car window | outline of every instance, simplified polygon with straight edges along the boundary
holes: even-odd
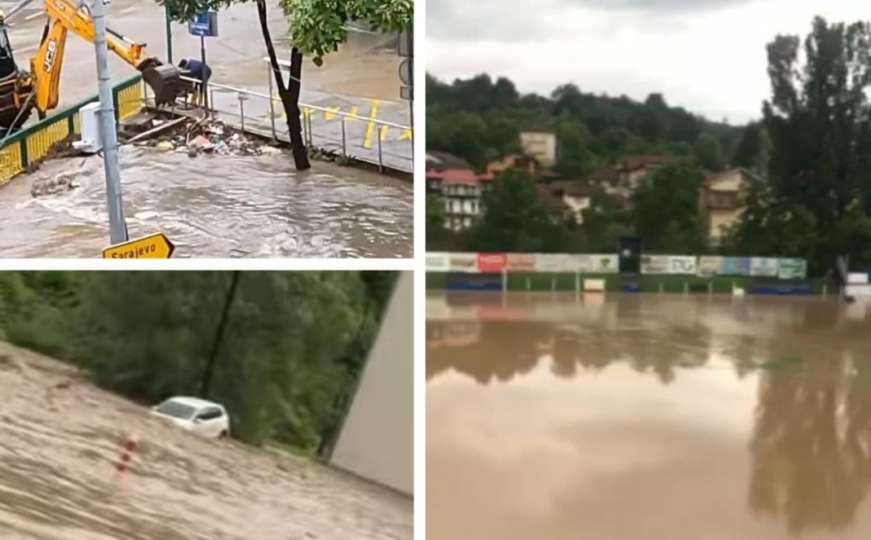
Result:
[[[190,419],[195,413],[195,408],[173,400],[167,400],[159,405],[156,410],[160,413],[166,415],[181,419]]]
[[[201,420],[211,420],[219,418],[222,416],[221,410],[216,408],[206,408],[197,415],[197,418]]]

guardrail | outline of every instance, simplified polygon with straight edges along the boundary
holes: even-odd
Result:
[[[28,169],[30,165],[45,157],[53,145],[71,135],[80,133],[79,112],[82,107],[98,100],[98,96],[94,95],[44,119],[28,125],[0,141],[0,185],[7,183],[16,175]],[[116,85],[113,89],[113,96],[116,119],[120,120],[138,112],[142,107],[139,85],[142,79],[141,75],[136,75]]]
[[[319,106],[300,102],[299,105],[304,139],[307,145],[314,146],[316,136],[322,139],[322,147],[334,146],[343,158],[353,157],[377,165],[381,172],[386,168],[384,142],[388,130],[398,130],[401,134],[398,140],[413,140],[413,127],[339,110],[335,108]],[[276,119],[279,113],[284,113],[281,101],[278,97],[261,92],[240,87],[209,81],[207,85],[208,97],[208,114],[216,116],[226,121],[236,121],[240,130],[270,136],[275,140],[289,140],[289,136],[278,129]],[[366,124],[368,130],[364,139],[377,141],[376,154],[370,159],[358,154],[352,156],[349,140],[349,122],[358,121]],[[327,135],[317,133],[312,122],[314,114],[321,114],[328,120],[335,118],[340,119],[340,133],[336,141]],[[263,122],[262,116],[246,114],[246,102],[257,100],[263,104],[262,109],[268,119],[268,124]],[[190,84],[198,98],[194,106],[205,106],[201,90],[202,84],[200,80],[187,77],[181,78]],[[216,99],[216,95],[231,95],[235,98],[234,103],[238,103],[238,110],[227,110]],[[143,85],[145,104],[154,103],[148,95],[147,86]],[[272,78],[269,77],[269,91],[272,92]],[[365,141],[361,149],[367,149]],[[408,160],[412,157],[409,151]]]

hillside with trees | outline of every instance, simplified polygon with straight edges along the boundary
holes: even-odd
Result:
[[[560,142],[555,172],[583,184],[596,168],[613,164],[623,156],[643,154],[672,156],[672,163],[648,173],[627,202],[601,192],[593,193],[591,207],[583,211],[583,226],[567,222],[551,214],[546,228],[539,217],[546,206],[515,178],[496,178],[481,204],[496,204],[501,212],[537,216],[535,230],[527,230],[523,222],[487,217],[461,234],[427,229],[429,250],[476,250],[482,245],[491,250],[516,251],[531,244],[546,250],[569,252],[614,251],[619,235],[639,235],[650,252],[699,254],[710,252],[734,255],[800,257],[809,260],[811,272],[818,275],[831,268],[837,255],[847,255],[858,267],[871,267],[871,64],[871,26],[868,22],[830,23],[817,16],[807,37],[776,35],[766,48],[772,96],[761,104],[762,119],[740,127],[707,120],[681,108],[669,106],[664,95],[652,94],[642,103],[627,98],[585,93],[572,83],[559,87],[548,96],[521,95],[510,80],[483,75],[449,84],[427,77],[427,147],[459,155],[480,170],[492,158],[520,150],[519,132],[526,130],[547,130],[557,134]],[[743,214],[718,245],[709,245],[699,225],[698,191],[707,173],[737,166],[749,171],[753,180],[742,197]],[[428,205],[427,224],[443,223],[438,204]],[[546,231],[548,238],[535,241],[536,231]],[[516,201],[522,207],[506,208],[504,201]],[[479,239],[497,239],[502,243],[479,243]],[[537,179],[526,177],[526,182],[536,185]]]
[[[331,444],[351,398],[394,284],[395,273],[385,272],[1,272],[0,277],[0,339],[63,359],[88,371],[99,385],[146,404],[153,404],[173,395],[203,396],[225,404],[232,415],[234,436],[255,445],[275,441],[313,454]]]
[[[448,84],[427,74],[427,145],[430,150],[441,150],[462,157],[480,169],[489,161],[520,149],[520,132],[542,130],[555,132],[560,142],[560,158],[556,166],[557,171],[567,176],[582,178],[596,167],[612,164],[621,156],[637,154],[663,154],[696,159],[706,169],[720,170],[738,157],[743,161],[756,159],[749,141],[743,141],[745,128],[707,120],[680,107],[669,106],[663,94],[651,93],[643,103],[624,96],[614,97],[583,92],[576,84],[566,84],[557,88],[547,97],[534,94],[520,94],[511,80],[502,77],[494,81],[489,75],[483,74],[466,80],[458,79]],[[739,146],[743,152],[736,156]]]

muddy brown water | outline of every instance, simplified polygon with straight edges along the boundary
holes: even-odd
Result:
[[[513,294],[502,296],[430,296],[427,301],[427,536],[428,540],[467,539],[737,539],[866,539],[871,533],[871,308],[866,304],[845,305],[823,298],[742,298],[633,295],[586,296]]]
[[[190,159],[185,153],[159,153],[150,147],[124,147],[121,152],[122,184],[127,222],[131,239],[162,230],[176,245],[176,257],[410,257],[413,250],[413,188],[410,182],[358,170],[349,178],[346,174],[348,168],[315,161],[311,170],[300,173],[294,170],[289,154],[253,157],[205,155]],[[4,233],[0,238],[0,257],[98,257],[109,240],[102,159],[96,156],[47,161],[35,173],[19,176],[0,189],[0,219]],[[61,175],[71,175],[79,187],[69,191],[32,197],[31,187]]]
[[[410,498],[343,473],[282,452],[262,451],[232,441],[224,442],[202,439],[148,416],[146,409],[91,386],[84,376],[64,364],[0,342],[0,539],[9,540],[268,540],[357,538],[362,539],[412,539],[412,503]],[[121,476],[116,471],[124,440],[132,435],[140,440],[129,469]]]

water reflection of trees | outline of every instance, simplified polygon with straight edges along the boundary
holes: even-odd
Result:
[[[838,316],[837,310],[808,304],[801,312],[770,324],[751,318],[742,321],[743,330],[731,333],[710,330],[714,325],[662,321],[654,328],[592,328],[588,325],[521,321],[482,322],[474,343],[428,350],[427,375],[430,379],[450,368],[470,376],[481,385],[509,381],[532,370],[540,360],[553,359],[550,368],[557,377],[572,378],[586,371],[602,371],[615,362],[625,362],[641,373],[651,374],[667,385],[684,369],[707,365],[714,352],[730,360],[738,377],[757,372],[759,381],[755,418],[749,448],[751,464],[747,503],[755,513],[780,518],[793,536],[817,529],[837,529],[849,527],[871,486],[871,344],[868,321],[849,322]],[[444,323],[430,323],[429,330],[436,333]]]
[[[635,331],[628,337],[618,331],[581,329],[580,325],[558,325],[554,323],[506,320],[482,323],[475,338],[455,346],[445,346],[445,336],[456,336],[464,330],[463,323],[445,322],[428,322],[427,378],[430,379],[450,368],[470,376],[481,384],[510,381],[514,376],[529,373],[542,358],[549,354],[553,361],[551,369],[559,377],[574,377],[580,370],[591,371],[601,370],[616,361],[625,361],[639,372],[655,374],[661,382],[668,383],[674,380],[677,369],[704,365],[709,357],[711,331],[701,325],[689,327],[678,326]]]
[[[858,357],[833,342],[829,354],[797,367],[772,370],[761,376],[755,426],[750,446],[753,462],[748,498],[750,507],[759,513],[782,517],[791,533],[798,534],[814,528],[840,529],[850,524],[871,483],[871,363],[851,360]]]

